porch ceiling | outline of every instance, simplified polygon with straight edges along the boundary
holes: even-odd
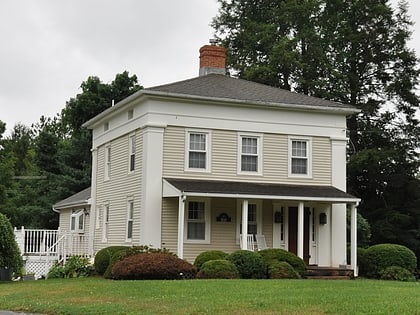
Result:
[[[171,197],[184,195],[187,196],[198,196],[236,198],[261,199],[293,200],[310,201],[337,203],[357,203],[361,200],[333,186],[292,185],[284,184],[262,183],[203,180],[163,178],[163,197]]]

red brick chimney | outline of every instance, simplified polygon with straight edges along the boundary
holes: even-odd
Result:
[[[200,64],[199,75],[201,76],[206,75],[211,73],[220,74],[226,74],[226,68],[225,70],[226,62],[226,50],[224,47],[212,45],[205,45],[200,48]]]

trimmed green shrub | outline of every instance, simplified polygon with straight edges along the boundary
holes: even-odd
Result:
[[[112,270],[112,274],[115,279],[128,280],[144,280],[149,279],[164,280],[170,280],[190,278],[195,278],[196,272],[196,268],[191,264],[171,254],[163,253],[142,253],[127,257],[115,264]]]
[[[101,249],[97,252],[95,256],[94,263],[94,268],[97,274],[102,275],[104,274],[107,269],[111,259],[114,254],[115,253],[123,249],[127,249],[130,247],[124,246],[112,246]]]
[[[290,264],[285,261],[273,261],[268,267],[268,278],[273,279],[298,279],[302,277],[299,274]]]
[[[88,258],[76,256],[73,256],[68,259],[64,265],[59,263],[55,263],[48,273],[46,277],[50,279],[53,278],[72,278],[85,277],[89,276],[93,272],[93,268],[90,263]]]
[[[140,246],[126,247],[126,248],[119,250],[113,254],[111,258],[107,268],[104,274],[103,273],[104,278],[112,279],[113,278],[112,269],[116,262],[117,262],[127,257],[143,253],[163,253],[173,255],[170,251],[164,248],[162,249],[157,249],[150,247],[146,245],[142,245]]]
[[[245,250],[239,250],[231,254],[226,258],[230,261],[235,265],[238,270],[239,274],[241,278],[250,279],[258,279],[267,278],[267,265],[263,258],[259,253]]]
[[[239,273],[235,265],[230,261],[223,259],[217,259],[215,260],[210,260],[203,263],[200,270],[197,274],[197,278],[202,279],[234,279],[239,278]]]
[[[206,262],[208,261],[215,260],[226,259],[228,255],[228,254],[222,251],[214,250],[210,251],[206,251],[199,254],[196,258],[193,264],[197,269],[198,270],[200,270],[202,265]]]
[[[359,267],[359,276],[366,276],[367,265],[366,258],[367,248],[359,248],[361,247],[357,248],[357,263]]]
[[[390,266],[381,271],[380,275],[380,279],[383,280],[388,280],[407,281],[416,281],[416,278],[413,273],[406,269],[398,266]]]
[[[388,267],[395,266],[401,267],[406,269],[413,274],[417,265],[417,259],[413,251],[406,247],[402,245],[392,244],[378,244],[368,248],[366,251],[365,260],[366,265],[364,274],[370,278],[379,278],[382,271]]]
[[[15,236],[12,225],[9,220],[4,214],[0,213],[0,269],[5,268],[9,269],[13,272],[18,272],[23,266],[23,262],[20,250],[16,241]]]
[[[306,265],[304,261],[300,258],[294,254],[285,250],[281,249],[269,248],[259,252],[269,266],[272,262],[276,261],[280,262],[282,261],[286,262],[291,265],[296,272],[302,277],[306,272]]]

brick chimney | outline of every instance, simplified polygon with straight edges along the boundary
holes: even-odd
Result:
[[[226,50],[224,47],[212,45],[205,45],[200,48],[200,63],[199,76],[203,76],[211,73],[216,74],[221,74],[226,75],[225,65],[226,67]]]

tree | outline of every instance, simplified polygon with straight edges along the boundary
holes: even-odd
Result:
[[[6,216],[0,213],[0,268],[7,268],[15,272],[20,270],[23,265],[22,259],[18,245],[16,241],[14,232],[9,220],[8,220]]]
[[[230,73],[242,78],[353,105],[361,111],[348,119],[349,136],[348,191],[362,198],[359,210],[372,226],[372,242],[392,241],[407,245],[420,255],[420,197],[419,182],[418,178],[420,129],[416,113],[419,107],[419,98],[415,92],[420,74],[415,53],[407,47],[412,23],[407,14],[407,3],[401,0],[396,9],[392,8],[387,0],[360,1],[356,0],[262,0],[251,2],[244,0],[219,0],[220,9],[212,24],[220,42],[228,48],[228,66]]]

